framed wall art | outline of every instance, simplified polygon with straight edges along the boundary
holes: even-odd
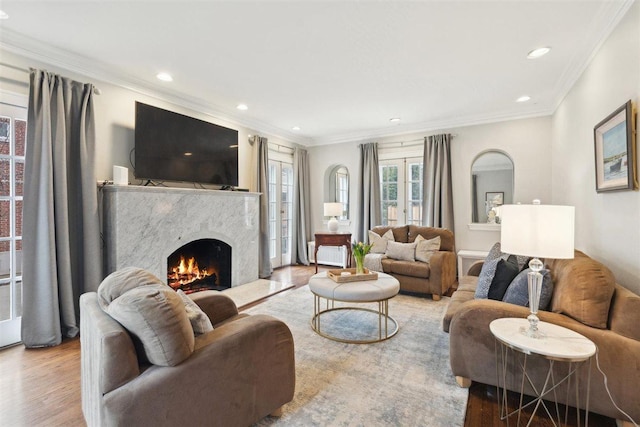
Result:
[[[498,206],[503,204],[504,198],[504,192],[486,192],[485,195],[485,202],[492,202],[494,206]]]
[[[595,126],[594,131],[596,187],[597,192],[638,189],[635,132],[635,108],[631,101],[628,101]]]

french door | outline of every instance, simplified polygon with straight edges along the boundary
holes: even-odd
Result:
[[[394,226],[408,224],[421,225],[422,217],[422,158],[403,158],[380,161],[380,169],[382,216],[382,225]]]
[[[271,263],[273,268],[292,264],[292,250],[291,252],[292,238],[293,198],[293,167],[292,163],[281,160],[269,160],[269,228],[270,250]]]
[[[22,215],[24,173],[27,121],[26,123],[27,108],[21,106],[26,104],[26,98],[10,94],[0,91],[0,348],[20,341],[20,330],[22,310]]]

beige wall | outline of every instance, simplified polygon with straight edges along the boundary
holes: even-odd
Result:
[[[595,187],[593,127],[631,98],[637,105],[640,100],[640,3],[636,2],[596,54],[587,68],[553,115],[552,124],[552,199],[554,204],[567,204],[576,206],[576,247],[610,267],[619,283],[640,294],[640,191],[631,191],[596,193]]]

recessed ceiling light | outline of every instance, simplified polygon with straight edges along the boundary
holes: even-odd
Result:
[[[8,19],[9,17],[9,15],[5,12],[0,10],[0,19]]]
[[[543,56],[550,52],[551,48],[552,47],[541,47],[531,51],[527,54],[527,58],[530,59],[535,59]]]
[[[162,81],[169,82],[173,81],[173,79],[171,75],[167,73],[163,72],[159,73],[158,73],[156,77],[160,80]]]
[[[295,126],[291,128],[293,129],[291,130],[295,131],[299,131],[302,129],[298,126]]]
[[[244,111],[248,110],[248,106],[245,104],[238,104],[236,108],[239,110]]]
[[[390,122],[399,122],[401,119],[397,117],[393,118],[392,119],[391,117]]]
[[[192,156],[193,153],[191,152],[186,152],[185,151],[184,156]]]
[[[531,98],[530,96],[524,95],[520,97],[515,101],[520,103],[529,101]]]

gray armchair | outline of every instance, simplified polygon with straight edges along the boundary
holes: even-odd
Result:
[[[205,291],[193,294],[192,298],[212,321],[215,330],[195,337],[195,349],[188,358],[175,366],[159,366],[143,362],[129,332],[100,307],[96,293],[88,293],[81,296],[81,358],[82,408],[88,426],[111,426],[168,425],[247,426],[270,414],[280,414],[282,405],[292,400],[295,386],[294,347],[291,332],[284,323],[270,316],[240,314],[232,300],[217,291]]]

